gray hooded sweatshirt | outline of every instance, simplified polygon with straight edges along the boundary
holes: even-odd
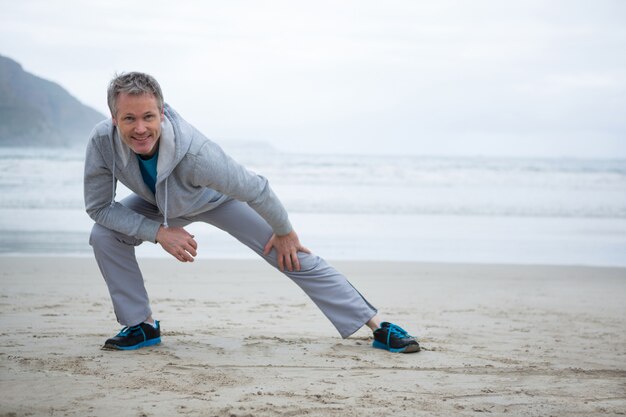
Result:
[[[99,123],[93,130],[86,152],[84,180],[84,194],[86,211],[95,222],[107,228],[144,240],[155,242],[158,230],[162,223],[148,218],[129,209],[115,201],[116,182],[119,181],[140,197],[158,207],[165,219],[163,223],[167,227],[167,218],[190,217],[215,208],[230,198],[245,202],[267,221],[277,235],[287,235],[292,229],[286,210],[270,187],[267,179],[247,170],[223,152],[221,148],[180,117],[169,105],[165,104],[159,148],[157,167],[156,192],[153,194],[143,180],[137,159],[132,151],[122,140],[111,119]]]

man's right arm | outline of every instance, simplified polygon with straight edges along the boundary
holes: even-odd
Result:
[[[114,201],[114,196],[116,181],[111,170],[113,154],[112,149],[108,150],[108,155],[104,156],[102,151],[98,146],[98,141],[92,137],[88,145],[86,153],[84,176],[84,197],[86,211],[95,222],[105,227],[142,240],[156,242],[157,233],[161,224],[142,215]],[[105,161],[105,157],[110,159],[110,161]],[[110,145],[104,142],[103,146]],[[106,141],[110,138],[102,138]]]

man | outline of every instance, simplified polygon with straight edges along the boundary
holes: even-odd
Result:
[[[217,146],[184,120],[164,102],[160,86],[155,79],[147,74],[133,72],[116,76],[108,87],[108,103],[112,118],[99,123],[94,129],[86,153],[84,187],[86,211],[95,222],[90,239],[98,265],[108,287],[118,322],[125,326],[118,334],[105,342],[105,349],[130,350],[160,343],[160,324],[153,317],[143,279],[135,257],[134,247],[145,241],[159,243],[163,249],[182,262],[193,262],[198,244],[183,227],[193,222],[201,221],[225,230],[296,282],[331,321],[344,339],[366,324],[375,332],[373,346],[395,352],[419,352],[419,343],[399,326],[380,320],[376,311],[341,274],[303,246],[289,221],[287,213],[265,178],[250,172],[230,158]],[[120,202],[115,202],[115,189],[118,180],[135,193]]]

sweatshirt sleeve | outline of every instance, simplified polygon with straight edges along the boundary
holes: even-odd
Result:
[[[194,181],[196,186],[206,186],[240,201],[245,202],[259,214],[272,228],[275,234],[282,236],[291,232],[292,228],[287,212],[281,202],[271,188],[268,180],[264,177],[249,171],[230,157],[215,143],[207,141],[202,147],[197,155]]]
[[[112,230],[146,241],[156,242],[156,236],[161,224],[142,215],[114,201],[115,186],[117,182],[97,145],[97,141],[92,138],[87,147],[85,162],[84,179],[84,196],[86,212],[97,223]],[[111,154],[112,159],[115,154]]]

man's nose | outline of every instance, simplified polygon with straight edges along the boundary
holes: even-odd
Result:
[[[144,122],[140,120],[136,123],[135,130],[138,133],[142,133],[146,131],[146,126]]]

